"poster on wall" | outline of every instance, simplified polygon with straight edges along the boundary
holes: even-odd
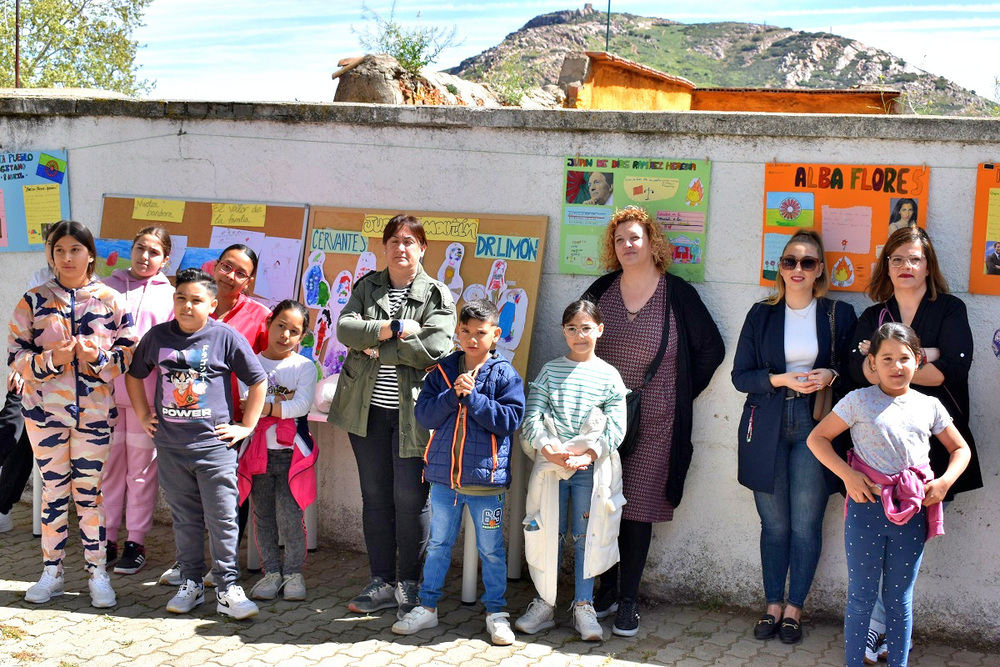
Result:
[[[496,348],[523,377],[526,373],[548,218],[540,216],[411,212],[423,222],[428,245],[422,263],[425,271],[448,287],[458,309],[464,301],[486,298],[498,307],[501,336]],[[368,273],[386,268],[381,236],[386,224],[398,211],[312,207],[306,234],[305,255],[301,273],[300,300],[312,310],[313,327],[302,341],[301,353],[315,361],[320,379],[338,376],[349,351],[336,338],[336,324],[356,282]]]
[[[657,221],[673,245],[673,262],[669,272],[693,282],[703,282],[704,275],[708,205],[710,186],[710,161],[687,159],[648,159],[593,157],[567,157],[564,162],[562,217],[560,229],[559,273],[597,275],[603,272],[600,263],[600,244],[607,225],[616,210],[629,206],[642,207],[653,221]]]
[[[866,289],[878,254],[892,231],[911,225],[926,226],[929,167],[905,165],[768,164],[765,169],[765,183],[760,285],[770,286],[776,278],[781,251],[798,228],[813,228],[822,235],[832,290],[861,292]]]
[[[1000,164],[984,163],[978,166],[977,175],[973,223],[973,235],[970,256],[970,293],[1000,295]]]
[[[24,151],[15,150],[0,153],[0,251],[27,251],[44,249],[44,233],[50,225],[60,220],[70,218],[67,154],[65,150],[42,150]]]

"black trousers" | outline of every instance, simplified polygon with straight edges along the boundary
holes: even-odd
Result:
[[[21,408],[21,395],[14,392],[7,392],[5,403],[0,413],[0,467],[0,513],[9,513],[12,508],[20,499],[32,470],[33,456],[30,442],[24,428],[24,424]]]
[[[639,588],[651,541],[652,523],[622,519],[618,541],[620,553],[620,562],[599,576],[601,590],[610,589],[618,592],[617,598],[637,600]]]

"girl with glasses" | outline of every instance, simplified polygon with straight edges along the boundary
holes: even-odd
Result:
[[[764,641],[778,636],[783,643],[794,644],[801,640],[801,614],[813,580],[822,547],[822,522],[829,495],[838,489],[837,478],[826,471],[806,445],[806,439],[815,424],[814,410],[817,394],[822,388],[843,385],[850,339],[857,320],[850,305],[825,298],[829,285],[821,236],[807,228],[791,236],[781,255],[775,293],[752,307],[743,326],[735,356],[732,380],[737,390],[748,393],[739,427],[738,480],[752,491],[761,522],[760,546],[766,609],[753,630],[756,638]]]

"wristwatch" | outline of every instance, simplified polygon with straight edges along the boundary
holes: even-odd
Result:
[[[390,329],[392,333],[392,338],[399,338],[402,330],[402,326],[401,321],[397,319],[393,319],[390,323]]]

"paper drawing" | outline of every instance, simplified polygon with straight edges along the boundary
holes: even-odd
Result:
[[[312,308],[319,308],[327,305],[330,294],[330,286],[325,279],[323,271],[323,265],[325,261],[325,254],[321,251],[316,251],[309,256],[309,264],[302,277],[302,283],[305,301],[305,305]]]
[[[767,192],[766,197],[766,219],[765,224],[770,225],[792,227],[814,227],[814,195],[810,192]]]
[[[764,233],[764,248],[761,269],[761,275],[766,280],[775,280],[778,272],[778,264],[781,254],[791,235],[772,233]]]
[[[835,260],[830,252],[827,252],[827,258],[830,263],[830,273],[831,283],[838,287],[848,287],[854,284],[856,275],[855,267],[848,256],[844,255]]]
[[[354,279],[354,284],[365,275],[375,270],[377,265],[377,260],[374,254],[368,250],[360,254],[355,268]]]
[[[505,348],[513,351],[520,345],[525,325],[529,297],[525,290],[518,287],[504,290],[496,304],[500,314],[498,324],[501,329],[501,337],[497,344],[497,348]]]
[[[861,205],[842,208],[825,205],[821,206],[822,239],[826,252],[838,252],[856,254],[869,254],[871,250],[872,224],[872,209],[868,206]]]
[[[458,301],[463,290],[464,282],[460,273],[462,261],[465,253],[465,248],[461,243],[453,242],[447,248],[445,254],[445,258],[438,271],[437,278],[439,281],[448,286],[452,293],[454,301]]]
[[[171,241],[172,247],[168,263],[163,266],[162,271],[167,276],[175,276],[187,250],[188,240],[188,235],[177,235],[171,234]]]
[[[254,286],[254,291],[257,295],[274,301],[295,298],[295,278],[302,245],[299,239],[276,237],[266,237],[264,245],[260,254],[257,276]],[[218,228],[214,229],[228,230],[229,228]]]

